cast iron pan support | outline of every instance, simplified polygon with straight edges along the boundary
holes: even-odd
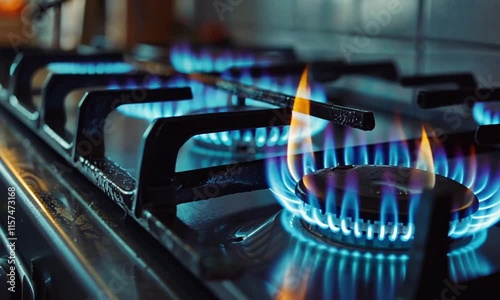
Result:
[[[454,84],[461,88],[477,88],[477,83],[475,77],[471,73],[467,73],[455,74],[451,73],[449,74],[418,75],[414,76],[402,77],[400,80],[401,85],[405,87],[417,87],[434,86],[438,86],[444,84]]]
[[[104,142],[96,144],[92,141],[91,137],[97,134],[101,134],[103,123],[111,112],[121,105],[136,103],[145,103],[188,100],[192,99],[192,93],[190,88],[162,88],[151,90],[139,89],[126,91],[122,90],[104,90],[87,92],[80,103],[77,125],[78,130],[74,142],[74,160],[77,161],[79,157],[83,157],[87,159],[104,159]],[[83,152],[81,147],[78,146],[84,143],[88,143],[93,146],[87,151]]]
[[[36,53],[19,53],[14,60],[10,70],[11,78],[9,85],[9,93],[16,96],[21,104],[27,109],[31,111],[35,110],[32,98],[32,94],[31,87],[32,77],[37,70],[53,62],[76,62],[80,63],[97,62],[118,62],[123,61],[123,55],[114,53],[91,54],[85,55],[75,52],[71,52],[55,51],[51,56],[44,52]]]
[[[42,92],[42,102],[40,114],[40,124],[47,124],[54,131],[66,140],[70,140],[70,135],[65,132],[64,126],[66,121],[65,106],[64,104],[65,98],[71,91],[81,88],[100,87],[105,87],[109,85],[112,80],[125,84],[128,79],[142,84],[150,75],[143,73],[121,74],[96,74],[92,75],[84,74],[58,74],[52,73],[46,80]],[[99,93],[100,96],[104,96],[105,93]],[[171,93],[165,91],[167,95]]]
[[[211,193],[202,193],[214,187],[219,187],[218,197],[232,194],[264,189],[268,188],[265,172],[266,168],[266,160],[258,160],[230,165],[219,166],[189,171],[175,172],[175,166],[179,149],[191,137],[203,133],[269,126],[271,118],[276,126],[288,125],[290,120],[277,118],[274,114],[280,110],[276,110],[203,115],[178,117],[158,120],[150,126],[146,138],[142,147],[144,156],[140,165],[139,185],[136,207],[136,212],[138,216],[141,209],[146,207],[161,210],[166,213],[175,214],[175,205],[190,202],[212,198]],[[451,158],[456,156],[455,148],[466,140],[473,140],[473,133],[450,134],[445,147],[447,157]],[[372,153],[377,146],[389,150],[391,143],[384,143],[376,145],[368,145],[368,151]],[[314,153],[316,162],[323,161],[323,150]],[[420,143],[420,139],[406,141],[411,149]],[[342,162],[344,149],[336,149],[337,156]],[[481,153],[489,151],[487,147],[477,147],[476,152]],[[244,120],[259,115],[255,122]],[[302,161],[301,155],[294,155],[294,159]],[[288,116],[282,112],[278,116]],[[199,121],[198,125],[193,125]]]
[[[478,127],[476,131],[476,135],[475,137],[476,143],[481,144],[479,145],[491,146],[500,145],[500,124],[493,124],[489,125],[483,125]]]
[[[273,109],[227,113],[218,113],[203,115],[191,115],[169,118],[158,119],[152,123],[146,132],[142,148],[142,156],[139,166],[138,189],[133,209],[136,216],[140,217],[142,211],[146,209],[154,214],[169,215],[175,215],[178,202],[177,191],[183,187],[178,185],[175,168],[179,149],[191,138],[200,134],[274,126],[290,125],[290,118],[281,118],[284,109],[279,109]]]

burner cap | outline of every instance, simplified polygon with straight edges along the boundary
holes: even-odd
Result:
[[[436,199],[442,199],[446,197],[451,197],[450,221],[460,220],[469,216],[476,212],[479,206],[479,201],[471,190],[459,183],[451,179],[419,169],[402,167],[366,165],[360,166],[349,165],[319,170],[304,176],[296,186],[296,195],[304,202],[325,212],[327,193],[334,193],[335,203],[328,204],[330,212],[332,210],[340,217],[344,196],[352,184],[349,180],[354,178],[358,181],[355,193],[358,199],[357,211],[352,211],[352,208],[344,207],[343,213],[347,216],[357,215],[360,219],[366,220],[379,221],[381,209],[385,196],[383,195],[385,190],[392,190],[397,202],[397,221],[403,223],[408,222],[408,216],[412,197],[420,195],[423,185],[431,176],[435,176],[434,190]],[[393,219],[391,215],[395,210],[389,210],[384,213],[386,218]],[[306,181],[309,188],[306,187]]]
[[[305,176],[297,183],[295,193],[304,203],[304,213],[311,214],[310,218],[322,220],[323,224],[327,223],[328,227],[315,225],[306,218],[300,221],[308,231],[331,241],[352,246],[395,250],[408,248],[415,229],[410,215],[415,213],[412,203],[416,199],[427,201],[433,200],[420,198],[424,185],[432,178],[434,182],[434,198],[443,201],[451,201],[449,218],[451,227],[460,228],[467,225],[471,218],[472,214],[476,212],[479,206],[479,201],[473,192],[461,184],[448,178],[418,169],[401,167],[368,165],[358,166],[350,165],[320,170]]]

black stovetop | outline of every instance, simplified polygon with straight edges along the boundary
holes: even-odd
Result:
[[[19,269],[29,270],[39,252],[62,263],[59,269],[68,269],[86,300],[103,296],[128,299],[171,297],[261,298],[391,299],[403,296],[409,298],[441,294],[465,297],[476,289],[490,287],[489,280],[499,273],[500,259],[496,253],[500,242],[500,228],[493,226],[500,217],[495,207],[499,200],[500,152],[488,136],[476,144],[476,121],[471,107],[456,104],[476,89],[473,76],[444,74],[432,77],[400,76],[390,63],[345,65],[337,61],[311,64],[317,72],[313,77],[324,84],[314,96],[375,117],[376,127],[372,130],[349,129],[350,121],[318,122],[313,141],[314,157],[321,162],[334,155],[338,164],[392,164],[392,149],[406,144],[409,157],[422,137],[422,125],[430,131],[432,144],[443,149],[436,161],[436,170],[465,185],[473,173],[471,189],[476,192],[486,221],[478,223],[485,229],[451,243],[447,239],[448,223],[440,224],[442,213],[430,194],[418,214],[414,244],[410,250],[371,249],[333,242],[323,235],[315,235],[306,229],[300,217],[285,209],[269,189],[269,157],[285,157],[286,143],[263,150],[273,135],[280,138],[287,132],[280,126],[275,131],[251,129],[269,125],[271,119],[291,111],[254,100],[245,100],[239,89],[231,100],[225,92],[200,85],[178,75],[158,74],[152,79],[142,72],[119,74],[67,74],[55,71],[42,88],[38,102],[25,99],[31,95],[20,84],[10,87],[16,98],[10,97],[4,88],[0,123],[1,171],[4,184],[18,189],[19,215],[32,226],[18,235],[24,258]],[[294,76],[269,83],[269,67],[265,79],[239,79],[268,89],[293,91],[304,63],[290,63],[288,56],[284,67],[275,69],[275,77],[287,77],[279,72],[292,72]],[[18,69],[29,73],[16,78],[29,78],[30,65],[47,65],[46,55],[35,54],[19,64]],[[84,94],[80,110],[63,103],[65,94],[76,88],[92,90],[76,94],[76,104]],[[54,284],[52,295],[64,295],[65,276],[51,269]],[[45,285],[36,272],[26,279],[38,295]],[[120,54],[101,54],[83,59],[88,62],[103,59],[112,62],[123,60]],[[35,227],[41,237],[35,247],[24,240],[30,229]],[[59,53],[52,62],[83,61],[74,54]],[[117,100],[126,105],[123,95],[137,102],[152,102],[113,110]],[[214,114],[214,106],[229,105],[240,109]],[[149,89],[143,90],[136,84],[147,77]],[[159,101],[188,99],[177,106]],[[102,123],[107,117],[113,130],[103,130]],[[290,124],[286,116],[274,121],[277,125]],[[456,91],[444,93],[441,100],[433,95],[444,89]],[[262,72],[260,67],[241,71],[246,74]],[[268,140],[259,146],[251,138]],[[81,145],[97,141],[89,150]],[[254,110],[241,110],[242,102]],[[304,155],[296,154],[293,160],[303,160]],[[225,134],[225,130],[232,130],[241,135]],[[400,100],[393,108],[386,104]],[[210,72],[208,76],[228,76]],[[383,72],[373,71],[382,66]]]

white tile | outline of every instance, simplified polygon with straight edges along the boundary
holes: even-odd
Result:
[[[318,30],[329,30],[337,32],[352,32],[357,25],[359,25],[360,17],[360,0],[352,0],[348,1],[344,0],[296,0],[295,10],[296,8],[295,28],[299,29]]]
[[[425,32],[425,36],[439,39],[473,41],[475,42],[500,44],[500,35],[498,30],[500,27],[500,19],[499,15],[500,9],[500,0],[438,0],[440,1],[425,0],[426,13]]]
[[[492,48],[490,49],[471,44],[447,42],[426,42],[425,48],[424,65],[424,72],[429,73],[456,72],[472,72],[478,79],[479,85],[492,86],[500,86],[500,52],[496,49]]]
[[[370,35],[408,37],[414,37],[417,32],[419,0],[362,0],[361,9],[361,22],[360,27],[363,33]]]

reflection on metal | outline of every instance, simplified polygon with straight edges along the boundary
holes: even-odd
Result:
[[[461,282],[482,276],[486,276],[493,271],[493,267],[489,261],[481,254],[479,249],[486,241],[489,233],[485,230],[475,234],[468,244],[452,250],[448,253],[450,278],[453,282]]]
[[[128,73],[133,71],[134,67],[128,63],[116,62],[110,62],[108,63],[104,62],[86,63],[66,62],[68,63],[51,63],[47,65],[48,70],[55,73],[60,74],[86,74],[90,75],[103,74],[115,74]]]
[[[16,211],[26,213],[23,218],[25,222],[33,222],[39,231],[30,232],[34,237],[25,236],[33,240],[38,238],[46,240],[56,255],[71,271],[75,278],[87,292],[88,299],[120,299],[125,296],[129,299],[143,299],[140,297],[152,293],[168,298],[184,298],[192,292],[205,296],[207,292],[201,285],[199,291],[183,291],[170,284],[176,280],[192,280],[184,269],[177,265],[168,267],[175,269],[175,277],[158,268],[158,257],[164,257],[165,251],[148,246],[152,238],[141,237],[141,243],[134,236],[139,228],[136,224],[124,223],[123,213],[100,192],[57,157],[45,146],[14,125],[20,125],[4,112],[0,110],[0,177],[2,184],[14,186],[17,192]],[[117,276],[121,276],[126,272],[127,281],[123,289],[116,290]],[[151,256],[143,255],[138,253],[158,253]]]
[[[16,161],[8,158],[13,157],[12,152],[0,150],[0,172],[3,174],[12,174],[7,179],[19,192],[19,198],[32,200],[27,203],[29,209],[37,219],[44,220],[43,226],[43,230],[46,235],[53,239],[53,242],[64,251],[67,256],[77,269],[85,284],[93,285],[94,290],[95,289],[104,291],[104,295],[110,299],[119,299],[108,291],[106,280],[93,267],[87,256],[82,253],[80,247],[74,243],[74,237],[68,233],[61,223],[61,218],[66,221],[72,219],[68,211],[60,208],[51,211],[51,202],[56,201],[50,193],[43,179],[39,177],[31,171],[16,165]],[[75,232],[72,229],[71,233]]]
[[[290,248],[293,249],[283,256],[280,263],[276,265],[270,279],[272,284],[269,292],[279,299],[394,299],[398,288],[403,282],[407,273],[410,260],[405,251],[395,252],[374,251],[346,248],[312,236],[302,228],[298,218],[285,212],[280,215],[282,225],[291,235]],[[456,246],[448,255],[449,263],[450,279],[455,282],[473,278],[477,275],[484,275],[491,271],[492,267],[486,258],[482,256],[478,250],[486,240],[487,236],[486,230],[473,236],[465,245]]]

